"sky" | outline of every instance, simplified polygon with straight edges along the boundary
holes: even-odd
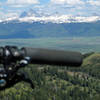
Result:
[[[29,11],[31,9],[38,11],[42,11],[40,12],[45,13],[51,14],[58,13],[61,15],[65,14],[69,15],[80,16],[78,15],[83,16],[90,16],[95,15],[100,16],[100,0],[0,0],[0,19],[1,19],[14,16],[19,16],[22,12],[27,11]]]

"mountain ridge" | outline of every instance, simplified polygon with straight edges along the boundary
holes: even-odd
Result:
[[[23,15],[27,13],[25,12],[24,14],[19,16],[20,17],[12,17],[2,20],[0,20],[0,24],[2,22],[9,23],[14,21],[15,23],[15,21],[20,23],[23,22],[27,22],[31,23],[35,22],[48,23],[48,22],[60,24],[58,23],[84,23],[82,22],[89,23],[99,21],[100,21],[100,16],[88,16],[90,17],[82,16],[75,16],[67,15],[63,15],[57,16],[59,15],[51,16],[46,16],[38,17],[34,15],[30,16],[26,15],[27,16]]]
[[[100,21],[89,23],[84,23],[86,22],[82,23],[58,23],[60,24],[48,22],[48,23],[35,22],[31,23],[27,22],[17,22],[11,21],[13,22],[7,23],[4,22],[0,23],[0,39],[4,39],[17,38],[34,38],[49,37],[89,37],[100,36],[100,30],[99,25],[100,27]]]
[[[20,38],[33,38],[50,37],[79,37],[96,36],[100,36],[100,27],[99,29],[100,23],[100,16],[89,16],[91,17],[82,16],[84,17],[80,16],[62,15],[58,16],[59,15],[49,16],[44,16],[40,17],[35,15],[25,13],[27,14],[22,16],[16,17],[11,17],[4,20],[0,20],[0,39]]]

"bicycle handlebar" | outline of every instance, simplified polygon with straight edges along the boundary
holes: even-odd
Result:
[[[0,90],[4,89],[8,87],[13,86],[13,84],[15,84],[20,81],[23,81],[21,80],[27,81],[27,77],[24,77],[23,73],[17,73],[18,70],[22,67],[24,67],[30,63],[35,64],[46,64],[53,65],[74,66],[80,66],[82,63],[83,57],[81,53],[77,52],[68,51],[58,50],[54,50],[38,48],[32,48],[26,47],[19,49],[17,47],[13,46],[8,46],[4,47],[0,47]],[[30,81],[28,81],[31,85],[33,89],[33,87],[32,80],[28,79]]]
[[[81,54],[82,53],[69,51],[55,50],[46,49],[38,48],[32,48],[26,47],[21,49],[24,50],[25,54],[24,52],[25,56],[27,56],[31,58],[31,63],[40,64],[45,64],[56,65],[60,65],[75,66],[80,66],[82,63],[83,58]]]

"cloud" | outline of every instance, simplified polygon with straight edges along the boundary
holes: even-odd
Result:
[[[75,5],[79,4],[83,4],[85,3],[81,0],[51,0],[51,3],[58,4],[62,4]]]
[[[7,4],[15,4],[13,5],[17,4],[16,5],[29,4],[38,4],[40,2],[37,0],[7,0]]]
[[[11,13],[6,13],[5,15],[5,13],[1,11],[0,14],[0,19],[4,19],[11,16]],[[15,17],[15,14],[14,15]]]
[[[28,5],[17,4],[14,4],[10,5],[10,7],[17,8],[22,8],[27,6]]]
[[[96,6],[100,6],[100,0],[88,0],[87,3],[89,3],[91,5]]]
[[[49,2],[45,4],[45,3],[41,5],[42,0],[5,0],[5,2],[0,2],[0,19],[2,16],[2,18],[7,16],[7,17],[20,15],[22,12],[31,8],[41,13],[41,12],[47,14],[47,15],[51,15],[55,14],[56,16],[56,14],[61,15],[67,14],[68,15],[73,15],[78,16],[76,15],[85,16],[98,15],[100,15],[100,0],[46,0],[49,1]],[[33,5],[34,3],[34,7]]]

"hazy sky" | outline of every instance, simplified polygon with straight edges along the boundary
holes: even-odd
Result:
[[[99,15],[100,17],[100,0],[0,0],[0,18],[3,18],[13,16],[18,16],[21,12],[26,11],[27,11],[32,8],[33,9],[37,10],[37,9],[42,11],[43,12],[51,13],[54,12],[59,12],[61,14],[79,15],[87,16],[94,15]]]

